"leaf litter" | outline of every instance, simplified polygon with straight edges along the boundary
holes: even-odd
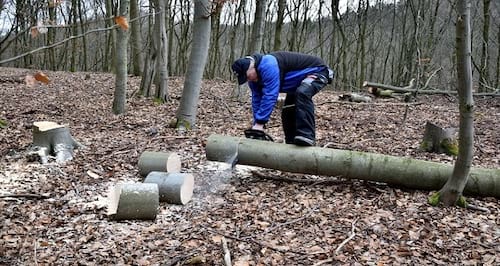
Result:
[[[130,76],[126,114],[115,116],[111,112],[114,83],[114,75],[97,73],[44,72],[49,83],[23,83],[24,77],[37,73],[26,69],[0,68],[0,119],[7,122],[7,127],[0,129],[0,195],[13,194],[43,195],[43,198],[21,197],[0,197],[0,264],[19,265],[82,264],[182,265],[189,263],[223,265],[222,237],[227,239],[233,265],[338,265],[433,264],[494,265],[499,263],[500,245],[500,206],[496,198],[468,197],[470,202],[488,209],[490,213],[460,208],[434,208],[425,203],[431,192],[398,188],[379,183],[328,177],[337,181],[330,183],[316,182],[298,183],[289,180],[322,180],[326,177],[296,174],[255,167],[237,166],[233,172],[228,164],[205,161],[204,147],[207,137],[212,133],[243,136],[243,130],[250,126],[251,112],[248,96],[240,101],[228,98],[234,83],[217,80],[205,80],[202,85],[196,130],[181,133],[168,126],[174,119],[182,91],[183,78],[175,77],[169,79],[171,102],[161,105],[137,95],[140,78]],[[340,92],[328,88],[315,98],[316,106],[318,146],[379,153],[453,164],[456,158],[446,155],[421,152],[419,146],[427,120],[449,127],[458,127],[458,99],[442,96],[419,96],[420,105],[411,105],[404,120],[405,107],[398,99],[376,99],[374,104],[351,104],[337,101]],[[156,221],[109,221],[106,216],[105,199],[109,187],[118,182],[141,182],[137,167],[138,156],[145,150],[174,151],[182,158],[182,171],[194,174],[196,179],[193,200],[184,206],[161,204]],[[27,160],[26,155],[32,141],[31,126],[34,121],[52,121],[69,126],[73,136],[86,147],[76,151],[74,159],[66,164],[51,163],[44,165]],[[474,167],[500,168],[500,103],[499,98],[476,98]],[[277,141],[283,141],[279,110],[275,110],[267,130]],[[261,176],[278,177],[270,179]]]

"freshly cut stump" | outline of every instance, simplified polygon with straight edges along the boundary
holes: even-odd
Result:
[[[157,214],[159,205],[159,190],[156,184],[133,183],[135,184],[116,184],[110,191],[109,197],[108,216],[114,220],[154,220]]]
[[[172,152],[162,152],[146,151],[141,154],[138,162],[139,172],[141,176],[147,176],[150,172],[155,171],[176,173],[180,172],[181,168],[181,162],[180,158],[176,153]]]
[[[144,183],[153,183],[158,185],[160,201],[175,204],[180,204],[184,205],[191,200],[193,194],[194,182],[194,178],[192,174],[186,173],[170,173],[154,171],[149,173],[147,177],[145,178]]]
[[[46,121],[33,122],[33,143],[34,149],[39,156],[42,163],[47,163],[48,161],[47,155],[54,155],[57,162],[64,162],[73,159],[73,150],[81,145],[72,138],[69,128],[54,122]]]

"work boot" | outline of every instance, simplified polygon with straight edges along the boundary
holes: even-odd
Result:
[[[315,141],[311,139],[301,136],[295,136],[294,140],[294,144],[298,146],[313,146],[315,145]]]

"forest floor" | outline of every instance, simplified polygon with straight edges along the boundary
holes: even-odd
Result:
[[[261,178],[265,176],[321,179],[326,177],[295,174],[266,169],[237,166],[235,171],[228,170],[229,165],[206,161],[204,146],[209,135],[215,133],[243,137],[242,131],[250,126],[251,112],[247,96],[243,104],[228,97],[235,84],[223,81],[205,80],[202,84],[196,129],[182,133],[168,125],[175,119],[183,83],[182,78],[170,78],[169,83],[171,102],[161,105],[137,95],[140,78],[130,77],[126,115],[115,115],[111,112],[114,88],[114,75],[91,73],[45,72],[52,82],[28,86],[23,78],[34,71],[24,69],[0,68],[0,118],[9,124],[0,130],[0,195],[28,193],[44,196],[43,198],[0,197],[0,265],[185,265],[199,259],[206,265],[223,265],[221,239],[226,238],[233,265],[392,265],[396,264],[425,265],[429,264],[456,265],[500,265],[500,204],[495,197],[467,197],[470,203],[488,209],[490,212],[454,207],[431,207],[426,200],[432,192],[393,187],[379,183],[336,178],[337,182],[326,184],[320,182],[309,185]],[[357,104],[338,101],[341,92],[327,88],[315,97],[317,122],[317,146],[378,153],[453,164],[456,157],[424,152],[419,149],[427,120],[446,127],[458,127],[458,101],[452,96],[418,96],[418,104],[410,105],[404,120],[406,106],[398,99],[377,99],[371,104]],[[106,199],[109,188],[119,182],[141,182],[137,165],[139,157],[144,150],[176,152],[182,159],[182,172],[195,174],[195,186],[192,200],[184,206],[162,203],[155,221],[113,221],[107,218]],[[75,151],[74,159],[64,164],[29,162],[27,156],[32,140],[32,123],[42,119],[68,125],[74,138],[86,147]],[[474,167],[500,168],[500,98],[476,98]],[[269,133],[278,141],[282,140],[280,110],[275,110],[269,126]]]

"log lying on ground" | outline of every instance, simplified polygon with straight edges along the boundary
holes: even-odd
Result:
[[[180,172],[181,168],[181,162],[180,158],[176,153],[172,152],[162,152],[146,151],[141,154],[138,162],[139,172],[140,176],[147,176],[150,172],[154,171],[167,172]]]
[[[384,84],[366,81],[363,83],[363,87],[370,88],[375,88],[385,90],[389,90],[394,92],[403,93],[412,93],[416,92],[416,90],[412,84],[411,82],[409,86],[404,87],[400,87]],[[457,91],[445,90],[438,90],[420,89],[419,91],[418,89],[418,94],[441,94],[448,95],[453,94],[451,95],[457,94]],[[474,96],[500,96],[500,91],[495,91],[497,92],[489,93],[473,93]],[[370,91],[377,92],[377,90],[370,89]]]
[[[70,130],[63,125],[60,125],[54,122],[44,121],[34,122],[33,127],[33,146],[39,156],[42,163],[47,163],[48,161],[47,155],[51,155],[55,156],[57,162],[64,162],[72,159],[74,149],[82,146],[76,142],[71,135]]]
[[[339,95],[339,100],[343,101],[356,102],[358,103],[363,102],[368,103],[372,101],[372,98],[368,96],[362,95],[355,93],[347,93],[349,94],[345,94]]]
[[[284,144],[214,134],[207,139],[206,154],[207,160],[224,162],[237,152],[238,164],[257,166],[290,172],[331,176],[342,176],[346,178],[350,178],[375,181],[414,189],[435,190],[440,189],[451,175],[453,170],[452,165],[400,157],[372,153],[314,147],[302,147]],[[482,196],[492,196],[500,198],[500,169],[492,169],[472,168],[464,193]]]
[[[158,211],[159,201],[159,192],[158,185],[152,184],[135,183],[133,184],[118,184],[111,188],[108,199],[108,215],[110,219],[117,220],[155,220]]]
[[[157,184],[159,189],[159,197],[161,202],[166,202],[176,204],[180,204],[184,205],[191,200],[193,194],[194,184],[194,178],[192,174],[184,173],[168,173],[164,172],[152,171],[147,176],[144,181],[144,183],[150,183]]]

